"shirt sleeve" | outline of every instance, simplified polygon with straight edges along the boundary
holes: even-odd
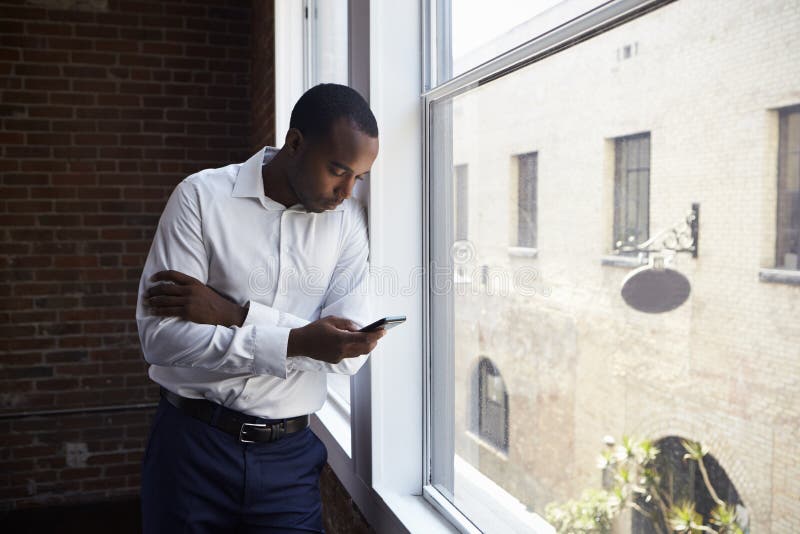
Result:
[[[252,300],[248,304],[248,312],[242,326],[262,324],[273,325],[284,327],[288,327],[290,329],[302,327],[310,323],[309,321],[287,312],[282,311]]]
[[[361,327],[371,323],[370,314],[369,268],[368,257],[369,252],[368,233],[365,209],[359,205],[352,215],[343,237],[342,250],[326,294],[320,317],[337,316],[351,320]],[[305,356],[290,357],[288,366],[292,369],[353,375],[363,366],[369,355],[368,354],[344,359],[339,363],[334,364],[321,361]],[[302,320],[291,315],[285,321]]]
[[[207,283],[209,260],[204,243],[199,205],[195,186],[187,179],[180,183],[172,193],[161,216],[140,280],[136,311],[136,319],[144,358],[149,364],[161,366],[192,367],[234,374],[270,375],[282,378],[287,376],[287,349],[290,327],[279,324],[280,312],[263,305],[252,306],[242,327],[199,324],[175,317],[150,316],[143,302],[144,291],[155,284],[148,279],[155,273],[164,270],[176,270]],[[259,317],[258,322],[249,317],[254,313]]]

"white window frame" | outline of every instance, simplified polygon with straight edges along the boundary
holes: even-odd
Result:
[[[422,496],[423,391],[421,266],[422,262],[422,132],[420,101],[422,44],[419,3],[350,0],[350,24],[362,29],[351,34],[351,58],[360,51],[369,57],[369,72],[350,70],[351,86],[361,90],[367,83],[370,102],[379,124],[381,147],[365,192],[369,208],[370,255],[373,271],[390,268],[404,277],[417,275],[417,290],[403,295],[382,295],[373,306],[377,315],[405,314],[409,318],[404,325],[391,331],[356,377],[351,393],[352,417],[346,418],[328,403],[312,420],[312,428],[328,447],[329,464],[369,523],[378,532],[424,532],[434,534],[455,530]],[[283,142],[292,107],[303,92],[305,69],[303,1],[279,0],[275,4],[276,138]]]
[[[435,103],[445,101],[519,69],[667,4],[675,0],[613,0],[455,77],[432,87],[447,62],[437,61],[435,31],[449,33],[449,26],[436,20],[436,13],[449,13],[449,1],[423,0],[423,39],[426,55],[423,77],[423,135],[424,143],[423,181],[424,207],[423,261],[425,265],[445,261],[440,251],[432,251],[430,230],[435,227],[452,232],[452,225],[446,223],[453,214],[431,209],[432,198],[432,110]],[[435,391],[437,413],[451,413],[452,384],[431,384],[432,366],[436,365],[440,375],[447,376],[448,354],[452,355],[452,344],[443,336],[433,337],[432,332],[446,332],[452,321],[452,311],[445,303],[436,317],[432,315],[430,291],[426,291],[424,306],[424,340],[425,398],[424,402],[425,434],[423,473],[423,495],[461,532],[479,532],[477,526],[432,483],[432,464],[442,458],[440,472],[453,469],[453,463],[442,460],[452,457],[452,451],[434,451],[432,442],[433,422],[432,409]],[[469,510],[472,516],[486,520],[502,517],[512,518],[507,525],[511,528],[518,526],[536,533],[552,532],[552,527],[539,517],[520,509],[520,503],[475,469],[459,480],[469,485],[478,508]],[[451,471],[439,476],[452,481],[456,475]],[[444,198],[449,198],[450,186],[437,184],[445,190]],[[430,272],[426,272],[426,288],[431,288]],[[448,428],[447,422],[439,421],[436,428]],[[451,167],[453,162],[443,162],[441,168]],[[469,470],[469,465],[463,462],[462,470]],[[440,146],[436,155],[442,157]],[[573,0],[577,5],[584,0]],[[433,221],[432,212],[438,217]]]

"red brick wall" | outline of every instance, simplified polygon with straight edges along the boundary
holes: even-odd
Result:
[[[200,169],[244,160],[258,143],[269,138],[274,109],[271,79],[257,83],[258,105],[251,97],[250,72],[271,77],[271,64],[252,69],[251,29],[272,27],[272,2],[236,1],[104,1],[0,2],[0,274],[0,333],[0,509],[137,495],[141,457],[152,412],[152,408],[19,417],[23,412],[153,404],[158,392],[149,381],[139,347],[134,311],[139,276],[161,210],[173,187],[185,176]],[[271,62],[272,44],[262,34],[256,43],[261,59]],[[254,130],[250,113],[265,124]],[[67,467],[67,449],[78,451],[70,456],[73,467]],[[254,21],[254,11],[267,20]],[[67,10],[46,6],[73,5]]]
[[[275,81],[274,64],[274,17],[273,0],[254,0],[253,4],[252,25],[251,33],[252,37],[252,114],[253,122],[251,147],[254,153],[265,145],[275,146],[275,94],[274,85]]]

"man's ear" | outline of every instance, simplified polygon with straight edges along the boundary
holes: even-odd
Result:
[[[303,134],[296,128],[290,128],[287,132],[285,139],[285,146],[288,150],[291,155],[297,155],[300,151],[303,145],[304,139]]]

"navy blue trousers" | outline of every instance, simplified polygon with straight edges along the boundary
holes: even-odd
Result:
[[[141,499],[143,530],[144,534],[221,533],[292,533],[323,532],[319,479],[320,473],[327,460],[327,451],[323,442],[308,428],[271,443],[242,443],[235,437],[185,414],[162,398],[153,421],[142,465]]]

